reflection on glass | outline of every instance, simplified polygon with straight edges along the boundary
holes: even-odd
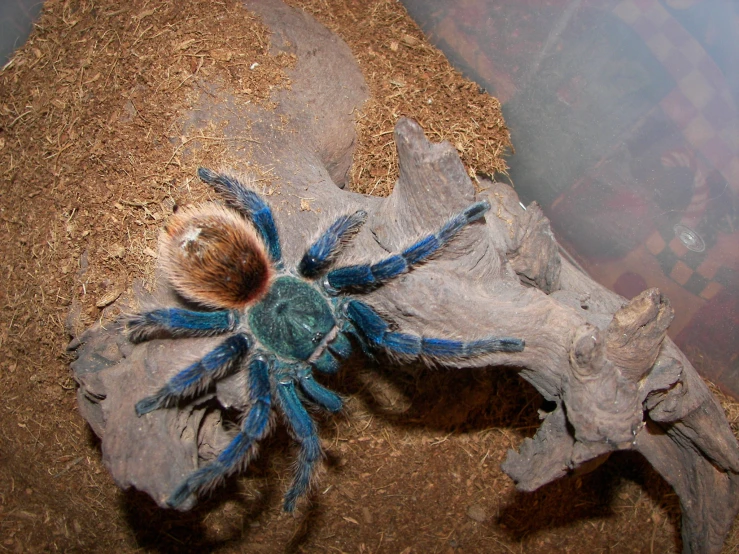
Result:
[[[648,287],[660,287],[677,309],[670,333],[699,371],[739,398],[739,111],[739,4],[730,0],[550,0],[539,2],[515,0],[402,0],[412,16],[457,67],[500,99],[516,152],[510,159],[510,179],[524,202],[537,201],[544,207],[562,244],[595,279],[628,298]]]

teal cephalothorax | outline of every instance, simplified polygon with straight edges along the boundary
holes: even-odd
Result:
[[[336,323],[327,300],[313,287],[298,278],[285,276],[275,280],[266,296],[249,311],[249,325],[256,338],[264,345],[280,356],[295,360],[308,360],[326,336],[334,327]]]

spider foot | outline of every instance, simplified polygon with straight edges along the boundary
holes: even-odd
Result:
[[[172,397],[167,390],[164,388],[153,395],[145,398],[136,403],[135,408],[136,414],[140,417],[146,414],[167,406]]]
[[[219,459],[191,473],[174,491],[167,500],[167,505],[174,509],[178,509],[184,505],[191,496],[198,496],[203,493],[211,490],[217,486],[232,470],[220,462],[220,455]],[[242,452],[239,458],[243,458],[248,452]],[[251,444],[247,445],[247,451]]]
[[[308,493],[315,470],[315,466],[322,456],[322,451],[319,440],[317,436],[313,436],[308,438],[301,443],[300,453],[293,481],[284,498],[283,509],[287,512],[293,512],[299,499]]]

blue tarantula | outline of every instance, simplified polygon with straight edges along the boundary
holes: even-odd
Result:
[[[467,225],[481,218],[491,207],[486,201],[475,203],[449,219],[436,233],[425,236],[399,253],[374,263],[330,268],[341,247],[360,229],[368,215],[363,209],[337,218],[309,247],[295,270],[283,267],[279,235],[269,206],[261,197],[234,178],[201,168],[197,174],[224,198],[228,206],[209,204],[177,212],[169,221],[162,236],[161,252],[164,271],[175,290],[184,298],[206,309],[199,311],[177,308],[162,308],[129,317],[127,327],[131,341],[138,342],[162,336],[181,337],[229,335],[210,352],[172,377],[162,388],[135,404],[138,417],[193,397],[222,377],[245,368],[248,400],[240,431],[216,459],[187,476],[167,501],[172,508],[180,507],[192,496],[211,489],[226,476],[246,466],[255,453],[257,444],[270,430],[272,409],[280,412],[300,449],[293,480],[284,500],[284,510],[293,511],[297,500],[307,492],[316,463],[323,457],[316,426],[305,405],[336,413],[343,407],[340,397],[314,380],[313,370],[332,375],[352,350],[352,337],[367,354],[377,348],[406,359],[419,358],[442,363],[497,352],[520,352],[525,347],[522,339],[492,337],[469,341],[427,337],[399,332],[370,306],[348,294],[367,292],[402,274],[435,254]]]

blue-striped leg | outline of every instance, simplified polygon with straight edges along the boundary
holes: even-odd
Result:
[[[238,312],[231,311],[200,312],[176,308],[163,308],[128,316],[126,320],[126,327],[129,338],[132,342],[141,342],[160,335],[170,337],[188,337],[211,336],[233,331],[239,323]]]
[[[309,488],[315,465],[322,455],[320,443],[313,420],[303,406],[297,394],[292,380],[286,380],[279,383],[277,389],[281,409],[295,438],[300,444],[300,450],[294,477],[291,485],[284,498],[284,510],[290,513],[294,510],[297,500],[307,492]]]
[[[445,360],[450,360],[473,357],[496,352],[520,352],[525,348],[523,339],[505,337],[491,337],[469,341],[464,341],[449,339],[423,337],[418,335],[394,332],[389,330],[389,324],[374,310],[368,305],[356,300],[351,300],[346,303],[345,312],[348,318],[365,339],[373,346],[383,348],[391,352],[411,357],[426,356],[434,359]]]
[[[365,223],[368,213],[362,209],[352,214],[340,216],[307,250],[299,263],[298,270],[301,275],[309,278],[313,278],[330,265],[343,244],[351,238],[361,227]]]
[[[271,406],[271,397],[269,375],[269,366],[264,357],[257,355],[250,361],[248,370],[249,378],[249,394],[251,401],[251,407],[242,424],[240,432],[214,461],[190,474],[177,488],[169,498],[168,504],[175,508],[179,507],[192,495],[211,489],[226,476],[247,465],[254,451],[254,444],[264,437],[268,431]]]
[[[490,208],[490,204],[486,201],[474,203],[466,209],[452,217],[434,234],[428,235],[404,250],[400,253],[389,257],[374,264],[361,264],[342,267],[329,271],[326,276],[324,283],[326,290],[332,294],[338,294],[347,289],[371,289],[406,272],[411,268],[427,259],[441,249],[461,230],[469,224],[481,218]]]
[[[157,409],[170,406],[180,399],[194,394],[212,382],[228,374],[237,369],[241,361],[247,353],[251,346],[248,337],[244,334],[240,333],[227,338],[202,358],[178,373],[153,395],[145,398],[138,402],[135,407],[137,415],[141,416]]]

